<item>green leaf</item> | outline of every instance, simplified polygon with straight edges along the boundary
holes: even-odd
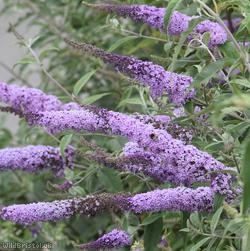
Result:
[[[61,139],[60,144],[60,151],[62,156],[64,157],[65,150],[70,143],[72,138],[73,134],[68,134],[70,135],[66,135]]]
[[[181,231],[179,232],[189,233],[190,231],[190,229],[188,228],[184,228],[179,230]]]
[[[239,85],[250,88],[250,81],[246,79],[235,79],[229,82],[237,85]]]
[[[133,36],[128,36],[123,38],[122,38],[116,41],[108,50],[110,52],[114,51],[116,49],[122,45],[123,44],[127,42],[138,38],[139,37]]]
[[[98,173],[99,178],[100,182],[104,185],[107,191],[112,192],[118,192],[123,190],[123,185],[121,179],[114,170],[107,168],[102,168],[104,169],[100,169],[100,170]]]
[[[200,241],[191,248],[190,251],[195,251],[199,250],[199,248],[203,246],[205,243],[209,241],[211,237],[206,237],[208,238],[205,238]]]
[[[160,249],[158,248],[157,247],[161,239],[162,235],[162,233],[163,223],[162,218],[159,218],[159,219],[150,224],[145,227],[144,238],[144,243],[145,251],[156,251]]]
[[[98,70],[93,70],[87,73],[77,81],[77,82],[74,86],[73,93],[76,97],[77,96],[81,90],[87,83],[90,79],[96,72]]]
[[[208,46],[210,39],[210,32],[207,32],[203,33],[202,37],[203,41],[204,44]]]
[[[246,228],[244,232],[244,234],[242,240],[242,251],[249,251],[250,243],[250,227],[249,222],[247,225],[246,223]]]
[[[193,226],[197,227],[197,229],[200,225],[201,224],[200,220],[199,215],[196,211],[195,213],[193,213],[190,215],[190,219],[189,220]]]
[[[141,224],[141,226],[145,226],[150,224],[154,222],[160,218],[161,216],[162,218],[162,214],[160,213],[156,214],[153,214],[145,218]]]
[[[41,52],[39,56],[40,60],[42,60],[47,57],[47,56],[51,54],[52,51],[58,51],[56,52],[60,51],[60,49],[56,47],[51,47]]]
[[[79,186],[73,186],[71,189],[70,187],[71,191],[70,190],[71,194],[73,193],[75,195],[81,195],[82,196],[86,194],[85,190],[81,187]]]
[[[225,62],[222,60],[218,60],[220,61],[213,62],[203,68],[203,70],[197,75],[192,84],[192,86],[197,87],[198,87],[202,84],[200,83],[206,84],[208,83],[210,79],[216,75],[218,71],[223,69]]]
[[[91,104],[104,97],[105,96],[112,94],[110,92],[108,93],[103,93],[94,95],[84,98],[84,99],[81,103],[85,105],[87,105]]]
[[[0,130],[0,148],[4,148],[3,147],[8,145],[8,143],[9,145],[12,139],[12,135],[11,133],[8,129],[2,128]]]
[[[213,216],[210,224],[211,231],[213,234],[218,224],[221,214],[223,210],[223,207],[220,207],[214,214]]]
[[[243,214],[247,214],[248,209],[250,205],[250,141],[249,139],[246,145],[245,152],[243,159],[242,172],[242,177],[244,185],[243,186],[243,204],[242,208]]]
[[[164,24],[165,30],[169,31],[168,30],[168,28],[172,14],[174,11],[178,6],[182,0],[170,0],[167,6],[165,15],[164,16]]]
[[[216,193],[214,197],[214,203],[213,201],[214,205],[213,206],[214,210],[218,210],[222,205],[224,200],[224,196],[218,193]]]
[[[13,69],[18,65],[22,64],[21,65],[36,63],[35,62],[37,61],[32,57],[25,57],[23,58],[16,63],[13,67]]]
[[[143,104],[142,100],[138,97],[131,97],[133,98],[128,98],[124,99],[119,103],[117,108],[119,108],[126,105],[127,104],[139,105],[143,105]]]
[[[33,38],[29,38],[28,41],[28,43],[29,47],[33,47],[32,46],[35,42],[41,38],[41,36],[37,36]]]

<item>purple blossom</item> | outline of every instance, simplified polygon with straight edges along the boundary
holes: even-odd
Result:
[[[66,40],[68,44],[77,49],[80,49],[91,54],[92,55],[102,59],[105,63],[109,63],[113,65],[117,71],[119,71],[130,76],[144,85],[150,87],[151,96],[154,98],[160,97],[165,93],[167,93],[170,101],[178,105],[183,104],[193,97],[195,93],[194,89],[189,89],[190,85],[193,81],[192,77],[178,74],[166,71],[162,66],[153,63],[148,61],[143,61],[131,56],[124,56],[108,52],[96,47],[89,44],[77,44],[74,42]]]
[[[145,5],[126,5],[104,4],[89,4],[88,6],[92,7],[111,13],[115,13],[118,15],[125,17],[130,17],[133,21],[137,22],[146,23],[150,26],[158,29],[162,32],[165,32],[166,30],[164,23],[164,19],[166,8],[158,8],[153,6]],[[227,34],[223,27],[217,23],[207,20],[206,20],[198,24],[194,29],[194,31],[202,35],[205,32],[210,32],[210,38],[209,45],[212,46],[223,44],[227,41]],[[189,22],[194,19],[199,18],[196,16],[188,16],[179,12],[174,11],[170,19],[168,30],[168,35],[179,35],[187,30],[189,26]]]
[[[74,102],[69,102],[71,103],[64,104],[55,96],[46,94],[40,90],[35,88],[20,87],[16,85],[12,84],[12,85],[0,82],[0,101],[8,105],[13,108],[16,112],[27,113],[34,113],[44,111],[70,110],[77,110],[81,109],[81,106]]]
[[[82,107],[76,103],[74,102],[69,102],[69,103],[62,105],[60,110],[70,111],[71,110],[80,110]]]
[[[35,124],[42,125],[47,127],[48,131],[53,134],[67,130],[81,131],[82,130],[90,131],[92,132],[97,131],[101,128],[106,128],[105,120],[99,118],[99,116],[92,112],[86,109],[81,110],[63,111],[59,111],[41,112],[34,116],[28,119]]]
[[[109,249],[116,248],[120,248],[131,245],[131,239],[128,233],[124,231],[116,229],[115,229],[108,233],[103,235],[103,236],[96,240],[85,244],[80,245],[80,248],[83,249],[90,250]]]
[[[129,202],[130,204],[130,210],[136,213],[154,212],[167,211],[186,211],[190,212],[199,211],[211,211],[213,207],[213,201],[214,193],[210,188],[206,187],[201,187],[196,189],[192,189],[183,187],[177,187],[177,188],[158,190],[151,191],[146,193],[138,194],[132,197]]]
[[[120,135],[128,138],[128,140],[135,143],[148,155],[150,155],[149,159],[152,159],[154,168],[146,171],[151,173],[149,175],[158,177],[162,180],[167,180],[179,184],[189,185],[195,182],[205,182],[210,181],[212,177],[219,173],[223,176],[223,189],[220,191],[220,186],[213,186],[216,192],[220,192],[225,194],[225,186],[231,185],[232,181],[232,175],[220,173],[226,171],[233,171],[234,169],[225,167],[222,163],[213,158],[210,154],[198,150],[195,146],[189,145],[185,145],[182,141],[175,139],[167,132],[161,129],[155,129],[153,125],[144,123],[128,115],[116,112],[108,111],[104,109],[100,109],[92,112],[82,109],[81,111],[55,112],[40,112],[34,120],[36,124],[46,127],[51,133],[55,133],[66,130],[74,130],[78,131],[85,130],[93,132],[101,132],[114,135]],[[229,194],[233,193],[230,189]]]
[[[218,24],[219,23],[212,22],[208,20],[206,20],[202,22],[195,27],[195,32],[202,34],[206,32],[208,32],[210,33],[210,37],[209,44],[208,42],[209,47],[218,45],[223,44],[227,41],[227,34],[223,27]]]
[[[63,191],[67,191],[73,186],[73,182],[68,180],[64,181],[61,185],[55,185],[56,188]]]
[[[43,92],[35,88],[32,88],[20,87],[16,85],[9,85],[5,83],[1,82],[0,83],[0,102],[3,102],[10,106],[18,112],[31,113],[42,111],[44,111],[59,110],[62,104],[55,96],[49,95],[44,94]]]
[[[133,163],[121,163],[120,165],[123,169],[134,173],[141,172],[148,176],[149,176],[163,183],[165,182],[169,182],[173,183],[177,185],[183,185],[190,186],[196,182],[210,182],[212,176],[204,170],[190,170],[186,168],[173,166],[168,164],[167,156],[159,155],[143,149],[136,143],[128,142],[123,149],[123,153],[126,158],[132,160],[134,159],[141,160],[141,162],[135,164],[131,161]]]
[[[7,148],[0,150],[0,171],[11,170],[22,170],[28,172],[37,172],[46,169],[53,171],[57,176],[62,176],[66,167],[73,168],[73,158],[76,152],[71,148],[67,148],[65,151],[65,159],[61,156],[60,149],[55,147],[38,145],[39,146],[29,146],[17,148]]]
[[[130,116],[136,119],[137,119],[146,124],[152,124],[155,128],[159,128],[163,129],[167,127],[171,122],[173,119],[173,117],[165,115],[144,115],[136,113],[134,114],[133,114]]]
[[[190,212],[201,211],[212,211],[214,193],[209,187],[202,187],[195,189],[180,187],[160,190],[155,190],[150,192],[138,194],[132,196],[119,194],[115,195],[109,194],[103,194],[88,196],[84,198],[81,197],[67,200],[48,202],[42,202],[8,206],[1,209],[1,217],[3,220],[7,220],[24,225],[29,225],[37,222],[50,221],[57,221],[70,218],[75,214],[94,215],[99,214],[111,208],[122,211],[130,211],[139,214],[149,212],[172,211],[186,211]]]
[[[14,205],[2,208],[1,213],[1,218],[4,220],[9,220],[15,223],[23,225],[30,225],[37,222],[41,222],[52,221],[54,222],[69,218],[76,214],[81,214],[89,216],[93,216],[101,213],[106,210],[110,208],[120,209],[119,206],[124,207],[126,203],[126,197],[121,195],[100,194],[93,196],[87,196],[83,198],[77,198],[66,200],[59,200],[51,202],[42,202],[27,204]]]
[[[164,248],[166,248],[168,245],[168,241],[164,239],[162,239],[159,244],[159,247]]]
[[[187,127],[181,126],[177,123],[172,122],[175,118],[175,116],[157,115],[151,116],[153,115],[146,115],[136,114],[131,116],[136,119],[137,119],[143,123],[145,124],[149,124],[153,125],[155,129],[160,129],[165,130],[170,134],[171,134],[173,138],[179,139],[186,143],[191,143],[193,137],[193,133],[194,133],[192,129]],[[176,109],[175,108],[174,113]]]
[[[171,35],[179,35],[187,30],[189,26],[189,22],[194,19],[198,17],[194,16],[188,16],[179,12],[175,11],[174,11],[170,19],[168,29],[168,34]],[[163,20],[164,18],[165,10],[162,18]]]

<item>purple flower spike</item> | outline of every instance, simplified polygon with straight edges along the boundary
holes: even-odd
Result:
[[[20,87],[16,85],[11,85],[1,82],[0,83],[0,101],[11,107],[15,112],[24,114],[29,113],[34,113],[44,111],[70,110],[78,110],[82,108],[76,103],[72,102],[64,105],[56,96],[46,94],[40,90],[35,88]]]
[[[206,20],[202,22],[195,27],[195,32],[202,34],[206,32],[209,32],[210,34],[210,39],[208,45],[210,47],[216,46],[217,45],[224,44],[227,40],[227,34],[223,27],[221,26],[217,23],[207,20]]]
[[[178,188],[158,190],[153,190],[155,191],[135,195],[130,199],[131,211],[138,213],[150,212],[171,211],[186,211],[190,212],[199,211],[211,211],[213,206],[213,201],[214,193],[210,188],[206,187],[201,187],[194,190],[189,188],[182,187],[178,187]]]
[[[110,232],[104,235],[95,241],[90,242],[85,244],[80,245],[80,249],[93,250],[105,249],[120,248],[131,245],[132,242],[130,237],[128,233],[124,231],[116,229],[115,229]]]
[[[211,211],[213,204],[213,200],[214,194],[213,190],[208,187],[202,187],[195,189],[180,187],[175,188],[159,190],[138,194],[133,196],[120,194],[101,194],[65,200],[49,202],[42,202],[27,204],[7,206],[1,209],[1,217],[3,220],[7,220],[24,225],[30,225],[37,222],[50,221],[57,221],[69,218],[76,214],[90,215],[94,216],[108,210],[112,209],[125,212],[128,211],[140,214],[141,213],[167,211],[186,211],[190,212],[201,211]]]
[[[10,106],[15,110],[18,112],[31,113],[37,112],[40,111],[44,111],[59,110],[62,104],[61,103],[55,96],[49,95],[44,94],[43,92],[37,89],[33,88],[19,87],[16,85],[9,85],[5,83],[1,82],[0,83],[0,102],[3,102]]]
[[[83,3],[87,6],[111,13],[115,13],[120,16],[125,17],[130,17],[133,21],[137,22],[146,23],[150,26],[158,29],[163,30],[164,26],[164,22],[165,8],[158,8],[153,6],[143,5],[132,5],[104,4],[93,4]]]
[[[69,218],[76,214],[81,214],[89,216],[93,216],[99,214],[108,209],[113,208],[117,210],[125,209],[126,203],[127,201],[126,196],[119,195],[103,194],[92,196],[87,196],[83,198],[77,198],[66,200],[57,201],[49,202],[42,202],[27,204],[14,205],[2,208],[0,215],[3,220],[7,220],[23,225],[30,225],[39,222],[54,221],[54,222]]]
[[[31,121],[35,124],[38,124],[47,127],[49,132],[54,134],[66,130],[71,130],[78,131],[85,130],[94,132],[106,127],[105,124],[105,120],[99,118],[97,115],[90,111],[85,109],[81,109],[83,110],[62,111],[41,112],[34,116],[33,116],[27,120]]]
[[[65,159],[61,156],[60,149],[55,147],[38,145],[39,146],[28,146],[20,148],[7,148],[0,150],[0,171],[11,170],[22,170],[28,172],[37,172],[45,169],[49,169],[53,171],[57,176],[63,176],[65,168],[68,167],[73,168],[73,159],[75,152],[72,147],[65,150]]]
[[[168,34],[171,35],[180,35],[187,30],[189,26],[189,22],[198,17],[192,16],[191,17],[176,11],[174,11],[171,17],[168,28]],[[163,18],[164,20],[164,15]]]
[[[130,17],[133,21],[138,22],[145,23],[154,28],[158,29],[162,32],[166,32],[164,25],[165,8],[158,8],[153,6],[145,5],[129,5],[107,4],[85,4],[88,6],[104,11],[111,13],[115,13],[118,15],[125,17]],[[207,20],[205,20],[199,24],[195,27],[194,31],[202,34],[205,32],[210,32],[210,38],[209,45],[212,46],[223,44],[227,41],[227,34],[223,27],[217,23]],[[188,16],[179,12],[174,11],[170,19],[168,30],[168,35],[179,35],[187,30],[189,26],[190,21],[197,18],[197,16]]]
[[[145,86],[149,86],[152,98],[157,98],[161,96],[165,93],[168,94],[170,101],[178,105],[181,105],[185,103],[193,97],[195,93],[194,89],[188,90],[193,80],[191,76],[182,75],[166,71],[162,66],[153,63],[149,61],[143,61],[131,56],[124,56],[108,52],[96,47],[89,44],[78,44],[69,40],[65,40],[69,45],[76,49],[79,49],[101,59],[106,63],[110,63],[114,66],[116,70],[128,75]]]

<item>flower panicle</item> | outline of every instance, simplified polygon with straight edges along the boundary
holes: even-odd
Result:
[[[131,245],[132,241],[131,238],[127,232],[119,229],[115,229],[110,232],[105,234],[96,240],[91,242],[79,245],[80,250],[81,249],[88,250],[92,250],[107,249],[120,248]]]
[[[179,106],[183,105],[195,95],[195,90],[189,88],[193,80],[192,77],[184,75],[166,71],[162,66],[155,64],[149,61],[143,61],[137,58],[130,56],[125,56],[113,53],[107,52],[95,46],[85,43],[81,44],[77,44],[76,42],[66,40],[67,44],[74,48],[79,49],[101,59],[106,63],[112,64],[116,70],[131,77],[140,83],[144,86],[149,86],[151,95],[155,99],[161,97],[165,93],[169,95],[169,100]]]
[[[176,211],[186,211],[190,212],[201,211],[211,211],[213,207],[213,202],[214,192],[208,187],[202,187],[195,189],[180,187],[168,189],[156,190],[150,192],[133,195],[125,194],[110,194],[106,193],[102,194],[92,195],[65,200],[49,202],[41,202],[28,204],[7,206],[1,209],[1,217],[3,220],[7,220],[24,225],[30,225],[37,222],[58,221],[72,217],[75,214],[81,214],[91,216],[99,214],[110,209],[124,212],[128,211],[139,214],[147,212]]]
[[[187,30],[189,26],[190,21],[199,17],[197,16],[188,16],[178,11],[174,11],[172,15],[167,29],[164,23],[164,18],[166,10],[165,8],[158,8],[154,6],[146,5],[142,5],[110,4],[99,4],[93,5],[91,4],[87,6],[110,13],[114,13],[120,16],[125,17],[129,17],[136,22],[145,23],[154,28],[158,29],[164,33],[168,32],[168,35],[179,35]],[[219,24],[215,22],[208,20],[204,20],[197,25],[194,29],[194,32],[201,35],[205,33],[205,32],[209,32],[210,34],[209,46],[211,47],[223,44],[227,41],[227,34],[223,27]],[[191,40],[193,36],[191,34],[190,38]]]
[[[41,145],[33,146],[30,145],[25,147],[7,148],[0,150],[0,171],[15,170],[21,170],[27,172],[32,172],[30,173],[38,172],[42,170],[50,170],[57,176],[63,176],[65,171],[66,167],[73,168],[73,159],[76,152],[72,147],[65,148],[65,155],[63,158],[58,147],[45,146]]]

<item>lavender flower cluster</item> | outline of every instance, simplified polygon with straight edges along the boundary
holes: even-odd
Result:
[[[15,110],[18,112],[22,112],[27,113],[44,111],[59,110],[62,104],[55,96],[49,95],[44,94],[43,92],[37,89],[33,88],[19,87],[15,85],[9,85],[5,83],[1,82],[0,83],[0,102],[3,102],[10,106]]]
[[[132,116],[132,117],[140,121],[145,124],[149,124],[153,125],[155,129],[159,129],[166,130],[170,135],[171,133],[172,137],[180,140],[186,143],[187,144],[192,142],[193,136],[194,132],[193,132],[192,128],[185,127],[181,126],[177,123],[172,123],[172,121],[179,116],[172,116],[174,117],[163,115],[157,115],[153,116],[147,115],[136,114]],[[173,111],[174,115],[175,112],[178,108]]]
[[[145,5],[127,5],[105,4],[87,4],[88,6],[96,8],[100,10],[105,11],[111,13],[115,13],[118,15],[125,17],[130,17],[133,21],[137,22],[146,23],[152,27],[158,29],[163,32],[167,31],[164,24],[164,18],[166,10],[165,8],[158,8],[153,6]],[[209,46],[214,46],[224,44],[227,40],[227,34],[223,27],[217,23],[207,20],[200,22],[194,29],[194,32],[197,33],[202,34],[206,32],[210,32],[210,37]],[[189,22],[194,19],[199,18],[196,16],[188,16],[179,12],[174,11],[171,17],[168,28],[168,35],[179,35],[187,30],[189,26]]]
[[[1,213],[1,217],[5,220],[9,220],[19,224],[26,225],[30,225],[37,222],[53,221],[57,221],[70,218],[75,214],[81,214],[89,216],[97,215],[109,209],[118,210],[122,211],[126,209],[127,201],[127,196],[123,195],[101,194],[96,195],[89,195],[85,197],[80,197],[67,200],[61,200],[50,202],[41,202],[28,204],[18,205],[14,205],[2,208]]]
[[[128,138],[128,140],[134,144],[129,144],[129,150],[125,148],[125,156],[129,156],[137,158],[142,156],[152,164],[143,172],[162,181],[169,181],[179,185],[183,184],[188,186],[196,182],[210,182],[214,190],[224,195],[233,196],[231,186],[233,179],[232,175],[223,173],[226,171],[234,171],[234,169],[226,167],[207,153],[199,150],[195,147],[191,145],[185,145],[182,141],[175,139],[167,132],[161,129],[157,129],[151,124],[146,124],[137,119],[125,114],[104,110],[106,109],[96,109],[91,111],[83,109],[78,111],[60,111],[42,112],[35,115],[32,119],[35,124],[46,127],[50,133],[57,133],[66,130],[80,131],[85,130],[92,132],[102,132],[107,134],[120,135]],[[127,170],[135,171],[139,171],[143,169],[141,166],[126,166]],[[221,177],[219,184],[215,182],[217,174]]]
[[[104,235],[98,239],[85,244],[82,244],[78,247],[80,247],[80,249],[90,250],[109,249],[116,248],[120,248],[131,245],[132,241],[128,233],[124,231],[117,229],[115,229],[110,232]]]
[[[30,113],[34,113],[44,111],[70,110],[81,109],[79,105],[73,102],[64,104],[56,97],[52,95],[48,95],[38,89],[34,88],[20,87],[16,85],[10,85],[0,81],[0,101],[11,107],[15,112],[23,114]]]
[[[55,147],[38,145],[39,146],[29,146],[18,148],[7,148],[0,150],[0,171],[11,170],[22,170],[28,172],[37,172],[46,169],[50,170],[58,176],[63,176],[66,167],[73,168],[73,158],[76,152],[72,148],[68,148],[65,150],[65,154],[64,158],[61,156],[60,149]]]
[[[150,192],[133,195],[124,195],[120,194],[116,195],[112,194],[103,194],[88,196],[82,199],[81,197],[67,200],[48,202],[42,202],[19,205],[14,205],[2,208],[1,213],[1,218],[5,220],[9,220],[16,223],[24,225],[29,225],[37,222],[50,221],[58,221],[72,217],[74,214],[93,215],[99,214],[109,209],[113,209],[123,211],[130,211],[139,214],[147,212],[174,211],[187,211],[191,212],[196,211],[206,211],[208,212],[212,210],[214,193],[209,187],[202,187],[195,189],[180,187],[160,190],[155,190]]]
[[[166,71],[162,66],[153,63],[149,61],[143,61],[131,56],[125,56],[107,52],[101,49],[89,44],[78,44],[72,41],[64,40],[75,49],[79,49],[101,59],[106,63],[110,63],[114,66],[116,70],[128,75],[145,86],[149,86],[150,88],[151,95],[153,98],[157,98],[161,96],[165,93],[167,93],[170,101],[178,105],[181,105],[185,103],[193,97],[195,93],[194,89],[189,89],[190,86],[193,80],[191,76],[182,75]]]

